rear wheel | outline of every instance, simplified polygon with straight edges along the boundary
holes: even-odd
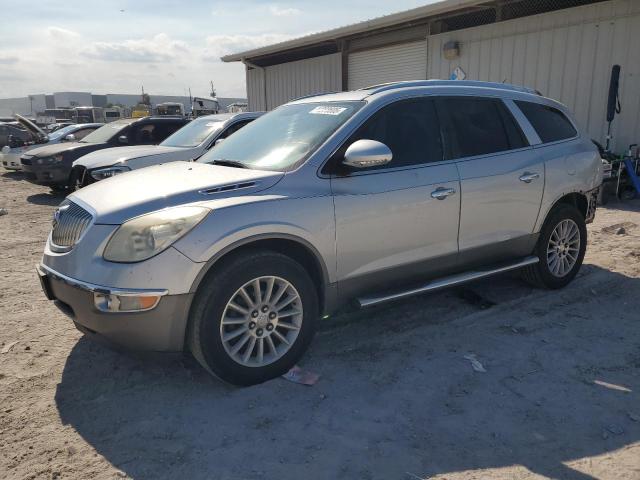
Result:
[[[578,209],[572,205],[560,204],[550,213],[542,228],[535,252],[540,260],[537,264],[526,267],[523,271],[524,278],[533,285],[539,287],[555,289],[564,287],[576,276],[582,264],[586,250],[587,236],[586,224],[584,218]]]
[[[308,346],[315,332],[318,314],[318,300],[315,285],[303,267],[287,256],[271,251],[258,251],[227,261],[207,279],[199,289],[194,302],[187,339],[189,348],[199,363],[209,371],[226,382],[237,385],[249,385],[263,382],[286,373],[300,358]]]

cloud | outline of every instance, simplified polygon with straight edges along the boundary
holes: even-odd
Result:
[[[0,65],[12,65],[18,62],[18,57],[12,56],[0,56]]]
[[[120,42],[94,42],[81,51],[82,55],[93,59],[111,62],[131,62],[158,63],[172,60],[189,51],[189,47],[185,42],[171,39],[168,35],[161,33],[149,39],[137,39],[127,40]]]
[[[219,61],[221,56],[261,47],[267,45],[278,43],[288,40],[294,37],[293,35],[277,34],[263,34],[259,35],[214,35],[206,37],[206,47],[202,56],[204,60],[211,61]]]
[[[68,40],[76,38],[80,36],[78,33],[71,30],[66,29],[54,26],[50,26],[46,28],[46,34],[55,40]]]
[[[293,16],[299,15],[301,12],[301,10],[294,8],[283,8],[276,5],[269,6],[269,10],[272,15],[280,17]]]

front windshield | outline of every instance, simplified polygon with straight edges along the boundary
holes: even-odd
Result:
[[[64,137],[75,130],[75,125],[71,125],[64,127],[57,130],[49,134],[48,136],[50,140],[56,140]]]
[[[199,145],[204,141],[215,131],[221,129],[224,123],[231,116],[227,115],[217,115],[193,120],[160,143],[161,146],[178,147],[184,148],[195,147]]]
[[[204,163],[212,163],[217,160],[238,163],[250,169],[284,171],[293,169],[309,155],[361,107],[365,103],[352,101],[353,102],[334,102],[293,104],[282,106],[252,122],[235,133],[216,146],[197,161]]]
[[[120,120],[109,123],[97,129],[83,138],[81,142],[84,143],[104,143],[108,141],[129,125],[133,121],[130,119],[128,120]]]

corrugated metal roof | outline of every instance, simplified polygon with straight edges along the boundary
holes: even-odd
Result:
[[[308,35],[294,39],[250,50],[221,57],[223,62],[232,62],[246,60],[260,56],[276,53],[292,49],[311,45],[369,31],[374,29],[383,28],[432,16],[440,15],[446,13],[487,2],[487,0],[443,0],[431,4],[400,12],[329,30]]]

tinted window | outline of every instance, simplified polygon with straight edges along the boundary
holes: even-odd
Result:
[[[538,134],[543,143],[547,143],[571,138],[577,135],[577,132],[571,123],[562,112],[552,107],[531,102],[520,101],[516,101],[516,103]]]
[[[226,138],[228,137],[246,125],[252,121],[253,120],[243,120],[245,121],[240,121],[232,125],[226,130],[221,134],[219,138]]]
[[[373,168],[389,168],[416,165],[443,160],[443,152],[439,124],[434,103],[431,99],[411,99],[413,100],[400,101],[385,107],[373,115],[350,139],[344,146],[344,150],[356,140],[364,139],[375,140],[383,143],[391,149],[393,156],[391,162],[383,166]],[[341,156],[345,155],[343,150]]]
[[[499,100],[484,98],[474,98],[458,97],[456,98],[446,98],[438,100],[439,110],[446,120],[443,126],[449,149],[450,158],[458,158],[496,153],[528,146],[520,129],[503,103]]]

